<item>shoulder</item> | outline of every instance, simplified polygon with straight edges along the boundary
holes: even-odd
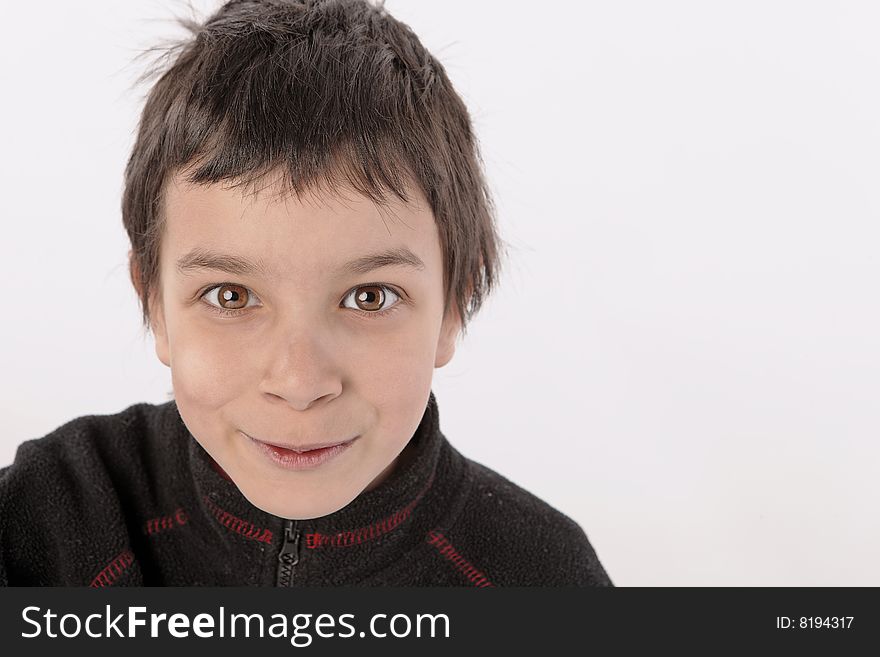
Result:
[[[51,563],[43,556],[46,552],[73,555],[79,547],[97,542],[124,540],[125,517],[124,500],[128,499],[143,460],[141,440],[152,433],[151,427],[165,405],[139,403],[114,414],[80,416],[63,424],[44,436],[21,443],[11,464],[0,470],[0,576],[11,581],[14,572],[21,581],[54,582],[68,581],[66,571],[74,567],[60,563],[71,560],[66,558]]]
[[[466,458],[469,474],[469,485],[461,512],[445,538],[451,544],[458,542],[460,554],[467,553],[481,573],[495,586],[613,586],[583,528],[574,520],[535,495],[487,466]]]
[[[0,471],[0,485],[7,493],[24,486],[37,490],[50,485],[68,487],[81,483],[95,484],[94,475],[122,465],[121,461],[135,459],[139,450],[135,449],[139,440],[151,433],[150,423],[168,406],[143,403],[137,403],[117,413],[84,415],[68,421],[42,437],[25,441],[18,446],[12,464]]]

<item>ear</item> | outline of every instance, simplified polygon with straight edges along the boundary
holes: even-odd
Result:
[[[170,368],[170,354],[161,295],[151,293],[148,302],[150,310],[150,326],[156,342],[156,354],[160,361]],[[142,288],[140,280],[139,269],[136,262],[132,257],[132,250],[129,250],[129,269],[132,282],[139,295],[142,296]]]
[[[445,366],[452,358],[454,354],[457,339],[461,331],[462,325],[461,317],[455,304],[456,303],[452,303],[449,310],[443,320],[439,334],[434,367],[437,368]]]

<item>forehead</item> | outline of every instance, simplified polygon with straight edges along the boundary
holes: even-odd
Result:
[[[279,184],[258,186],[252,191],[225,183],[193,185],[176,176],[169,183],[164,196],[165,224],[162,249],[164,261],[171,265],[196,250],[238,255],[260,265],[260,274],[281,277],[316,270],[343,270],[343,263],[358,268],[356,260],[370,254],[390,256],[392,265],[395,252],[402,260],[411,259],[417,269],[440,259],[437,225],[427,202],[417,187],[410,187],[408,204],[390,194],[383,206],[349,187],[310,190],[300,195],[284,194]],[[365,270],[370,263],[361,262]]]

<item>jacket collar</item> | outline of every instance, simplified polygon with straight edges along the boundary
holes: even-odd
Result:
[[[378,487],[361,494],[337,512],[315,519],[291,521],[265,512],[251,504],[186,428],[173,401],[172,422],[179,438],[187,442],[187,467],[202,527],[200,533],[205,549],[212,550],[228,575],[244,584],[276,584],[279,552],[292,546],[284,544],[288,527],[299,531],[298,562],[293,568],[292,586],[319,585],[335,586],[367,582],[371,574],[389,566],[410,550],[424,542],[429,532],[441,525],[453,493],[464,480],[464,460],[440,432],[436,398],[431,390],[421,421],[406,448],[411,452]]]

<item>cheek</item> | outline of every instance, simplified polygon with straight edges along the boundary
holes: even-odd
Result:
[[[369,360],[362,358],[352,362],[359,362],[357,369],[351,376],[355,388],[373,404],[382,419],[382,435],[397,436],[405,441],[409,438],[424,414],[424,406],[431,388],[434,368],[436,338],[432,339],[431,329],[424,328],[407,337],[399,335],[383,344],[374,344]]]
[[[427,330],[408,330],[381,335],[360,341],[353,340],[343,347],[336,349],[337,356],[343,359],[337,364],[357,388],[368,388],[372,398],[382,405],[407,396],[422,389],[426,379],[429,383],[432,376],[436,342]]]
[[[429,375],[405,385],[388,386],[381,391],[381,397],[374,396],[372,400],[377,410],[380,422],[373,433],[373,441],[370,445],[377,455],[376,461],[379,465],[377,474],[390,462],[392,453],[399,455],[409,441],[422,419],[431,386],[431,379]]]
[[[198,331],[192,328],[183,328],[172,336],[171,349],[172,366],[171,371],[176,396],[188,399],[192,404],[213,409],[219,408],[229,400],[238,396],[234,386],[243,385],[247,380],[247,375],[243,369],[251,359],[247,358],[247,346],[229,338],[233,334],[228,333],[221,340],[222,332]]]

